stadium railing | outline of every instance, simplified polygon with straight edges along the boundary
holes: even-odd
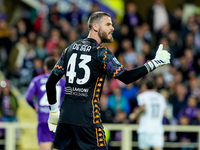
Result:
[[[120,141],[111,141],[109,142],[109,146],[116,147],[121,147],[121,150],[132,150],[132,147],[137,147],[137,141],[132,141],[132,132],[137,130],[138,126],[139,125],[127,124],[104,124],[105,129],[106,129],[110,131],[122,131],[122,140]],[[0,129],[5,129],[5,138],[4,140],[0,140],[0,145],[5,145],[5,150],[15,150],[16,148],[17,142],[15,129],[32,129],[37,128],[37,124],[35,123],[2,123],[1,121],[0,125]],[[176,132],[190,132],[197,133],[198,135],[197,142],[190,143],[178,142],[165,142],[165,143],[164,147],[179,148],[185,147],[189,148],[196,148],[199,150],[200,150],[200,127],[198,126],[190,126],[170,125],[166,125],[164,126],[165,132],[175,131]]]

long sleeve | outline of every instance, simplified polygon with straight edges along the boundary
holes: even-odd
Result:
[[[51,73],[48,79],[46,84],[46,88],[47,96],[49,104],[51,104],[51,105],[56,103],[57,102],[56,97],[56,84],[60,79],[61,77],[56,76],[54,73]]]
[[[138,67],[131,70],[123,70],[125,71],[121,73],[117,78],[118,79],[126,84],[132,83],[133,82],[146,75],[147,73],[148,75],[148,71],[146,67],[144,66],[140,66],[142,67]]]
[[[135,81],[149,73],[148,72],[147,68],[144,65],[140,67],[135,68],[131,70],[126,70],[122,64],[116,59],[110,50],[104,47],[101,47],[96,49],[98,49],[98,57],[100,64],[101,67],[109,73],[113,77],[118,79],[126,84],[128,84]]]
[[[25,97],[30,106],[34,109],[35,109],[35,106],[33,98],[35,94],[35,92],[36,90],[34,81],[31,81],[31,82],[26,93],[26,96]]]

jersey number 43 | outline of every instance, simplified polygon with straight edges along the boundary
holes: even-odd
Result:
[[[82,54],[81,53],[80,58],[77,58],[77,53],[73,53],[69,59],[69,61],[67,67],[66,76],[68,76],[68,81],[69,83],[73,83],[74,82],[74,78],[77,76],[76,69],[76,65],[75,67],[77,59],[79,59],[83,60],[78,64],[78,69],[82,68],[83,70],[84,68],[84,77],[80,79],[81,78],[77,78],[76,81],[76,83],[80,85],[84,84],[89,80],[90,74],[91,73],[90,69],[87,64],[87,63],[91,61],[91,56],[89,55]]]

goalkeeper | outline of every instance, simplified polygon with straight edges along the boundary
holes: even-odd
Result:
[[[130,70],[126,70],[122,64],[116,59],[109,49],[101,45],[103,43],[108,43],[113,41],[112,32],[113,34],[114,29],[112,25],[111,17],[108,13],[100,12],[95,12],[89,17],[88,24],[89,33],[87,38],[75,42],[67,47],[63,52],[61,57],[52,71],[46,84],[47,93],[50,111],[48,122],[49,128],[50,130],[55,132],[55,136],[53,145],[55,149],[64,150],[66,149],[71,150],[75,149],[92,150],[92,149],[99,150],[107,150],[108,148],[100,114],[99,102],[105,77],[107,73],[127,84],[135,81],[157,68],[170,63],[170,55],[167,51],[163,50],[163,44],[159,46],[154,59],[146,62],[143,66]],[[56,98],[56,83],[61,79],[64,74],[66,78],[65,91],[65,97],[59,111]]]

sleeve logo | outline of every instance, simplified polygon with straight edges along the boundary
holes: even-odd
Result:
[[[121,63],[115,58],[113,58],[114,62],[119,65],[121,65]]]

